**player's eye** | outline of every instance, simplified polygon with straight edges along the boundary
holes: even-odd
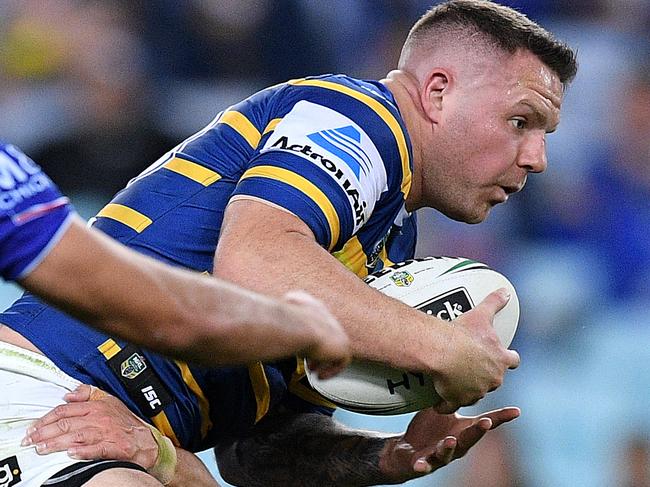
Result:
[[[509,121],[515,129],[520,130],[522,130],[526,128],[527,124],[527,122],[525,118],[521,117],[516,117],[509,120]]]

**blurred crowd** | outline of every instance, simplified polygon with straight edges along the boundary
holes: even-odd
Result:
[[[580,70],[566,97],[559,131],[548,137],[549,169],[545,175],[531,177],[525,191],[494,212],[486,224],[470,226],[453,223],[431,211],[420,216],[419,255],[461,255],[482,260],[510,277],[518,290],[522,308],[520,328],[514,344],[524,359],[521,368],[507,377],[506,384],[482,403],[483,408],[511,403],[523,407],[523,416],[513,427],[502,430],[455,468],[412,485],[504,487],[524,486],[650,487],[650,121],[650,0],[503,0],[532,17],[578,50]],[[294,77],[332,72],[377,79],[394,67],[409,26],[430,6],[431,1],[415,0],[1,0],[0,15],[0,138],[17,144],[33,157],[88,218],[130,179],[187,136],[200,129],[222,109],[262,87]],[[341,419],[355,426],[401,428],[408,418],[394,418],[383,423],[341,412]]]

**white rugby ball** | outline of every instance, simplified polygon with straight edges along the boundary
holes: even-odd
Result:
[[[515,334],[519,318],[519,303],[514,287],[503,275],[491,269],[487,265],[465,258],[443,257],[428,257],[390,266],[364,279],[371,287],[410,306],[447,321],[451,321],[477,305],[490,293],[500,288],[506,288],[512,296],[505,307],[496,314],[493,324],[497,335],[505,347],[509,346]],[[427,375],[395,369],[379,363],[363,361],[354,361],[348,368],[333,378],[322,381],[304,365],[310,384],[316,391],[333,403],[347,410],[373,415],[391,415],[413,412],[437,404],[440,400],[435,390],[432,379]]]

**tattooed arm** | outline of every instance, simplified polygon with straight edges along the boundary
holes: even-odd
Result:
[[[322,487],[333,485],[372,485],[372,483],[361,483],[361,478],[377,482],[381,479],[378,467],[379,456],[386,439],[374,435],[348,430],[328,416],[316,414],[300,414],[279,416],[260,423],[253,434],[244,438],[221,443],[215,450],[220,473],[230,484],[252,486],[284,486],[288,485],[303,486],[318,485]]]
[[[384,484],[397,484],[428,474],[462,456],[488,431],[519,416],[518,408],[504,408],[473,417],[465,417],[458,414],[442,415],[431,409],[422,410],[413,418],[405,434],[388,436],[372,432],[348,429],[328,416],[315,414],[281,415],[261,421],[248,436],[225,439],[215,448],[218,465],[223,478],[231,484],[252,487],[269,487],[290,485],[300,487],[321,487],[366,486]]]

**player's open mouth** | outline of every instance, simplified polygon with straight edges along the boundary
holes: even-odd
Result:
[[[501,186],[501,187],[506,194],[507,196],[511,194],[517,193],[523,189],[525,183],[520,183],[518,184],[511,185],[505,186]]]

